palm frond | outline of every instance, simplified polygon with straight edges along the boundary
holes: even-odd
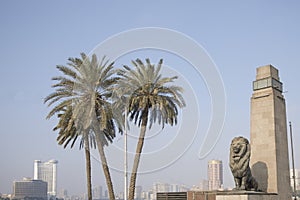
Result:
[[[109,63],[109,61],[104,56],[99,62],[96,55],[92,55],[90,59],[86,54],[81,53],[79,58],[69,58],[68,61],[67,66],[61,65],[56,65],[57,69],[64,75],[52,77],[52,80],[57,82],[51,86],[56,90],[44,99],[44,103],[47,103],[49,107],[54,105],[46,117],[48,119],[56,114],[59,120],[57,124],[53,129],[54,131],[58,131],[57,142],[65,148],[70,144],[72,149],[79,136],[81,137],[79,147],[83,148],[85,139],[90,140],[89,144],[92,148],[96,146],[95,139],[96,130],[94,126],[101,128],[101,138],[103,138],[103,144],[108,145],[108,143],[113,141],[117,129],[122,132],[122,122],[118,121],[115,117],[121,114],[114,114],[112,110],[112,104],[114,103],[111,99],[116,84],[119,79],[115,74],[120,71],[114,70],[114,62]]]
[[[61,65],[57,65],[56,67],[59,71],[63,72],[64,75],[72,77],[74,79],[76,79],[77,75],[77,73],[68,67]]]
[[[61,102],[50,111],[46,118],[47,119],[51,118],[54,114],[58,112],[63,111],[63,109],[67,106],[71,105],[72,103],[72,99],[68,99],[66,100],[65,100]]]
[[[146,65],[139,59],[132,61],[134,69],[130,69],[128,66],[124,66],[124,70],[120,74],[120,80],[118,80],[118,86],[124,90],[122,91],[128,91],[129,98],[128,110],[129,108],[129,120],[133,121],[138,126],[140,127],[147,112],[147,120],[151,129],[153,123],[157,122],[162,125],[163,129],[165,124],[173,125],[177,123],[178,108],[181,108],[185,106],[184,99],[182,95],[183,90],[181,87],[174,85],[169,85],[172,83],[178,78],[177,76],[169,77],[163,77],[160,73],[163,61],[161,58],[156,66],[150,63],[150,59],[146,59]]]

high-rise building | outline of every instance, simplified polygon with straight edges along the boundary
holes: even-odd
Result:
[[[47,200],[47,182],[40,180],[33,180],[29,178],[25,178],[21,181],[14,181],[13,186],[13,199],[19,200],[27,198],[28,199],[34,199]]]
[[[211,190],[218,190],[222,188],[223,184],[223,168],[222,161],[220,160],[210,160],[208,163],[208,189]]]
[[[142,198],[142,186],[136,186],[135,191],[135,199],[137,200],[141,200]]]
[[[105,190],[104,194],[104,198],[107,199],[109,197],[108,190]]]
[[[48,195],[51,196],[56,196],[57,186],[57,165],[58,161],[56,160],[50,160],[47,162],[43,162],[39,160],[35,160],[34,163],[34,180],[42,180],[48,183]]]
[[[95,186],[93,189],[93,198],[96,199],[101,199],[103,196],[103,191],[102,186]]]

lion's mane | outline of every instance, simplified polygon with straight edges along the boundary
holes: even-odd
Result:
[[[250,158],[250,151],[251,153],[249,141],[246,138],[242,137],[236,137],[232,140],[230,150],[230,167],[235,180],[236,189],[239,190],[253,190],[257,191],[258,189],[258,185],[256,181],[252,176],[252,174],[249,166]]]
[[[247,139],[242,137],[235,137],[232,141],[230,149],[230,166],[233,176],[237,178],[240,178],[245,176],[249,167],[250,155],[250,147],[249,143]],[[234,146],[236,145],[240,145],[241,149],[238,153],[234,152]]]

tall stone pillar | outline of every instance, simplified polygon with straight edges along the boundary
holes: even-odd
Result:
[[[251,98],[251,118],[250,127],[251,159],[250,163],[253,175],[258,182],[259,188],[263,191],[273,193],[278,193],[278,200],[287,200],[291,199],[291,192],[289,170],[289,161],[287,135],[286,106],[284,97],[282,93],[282,84],[279,79],[278,70],[271,65],[268,65],[257,68],[256,80],[253,83],[253,94]]]

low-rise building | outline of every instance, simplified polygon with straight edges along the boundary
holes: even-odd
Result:
[[[37,200],[47,200],[47,182],[40,180],[34,180],[27,178],[25,178],[21,181],[14,181],[13,186],[13,194],[12,199],[15,200],[30,200],[32,199]]]

